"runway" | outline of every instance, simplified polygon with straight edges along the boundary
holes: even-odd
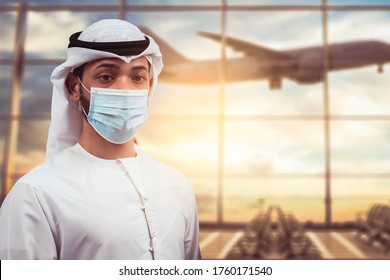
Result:
[[[355,230],[342,230],[338,231],[334,230],[307,230],[306,234],[321,253],[322,258],[327,259],[390,259],[390,254],[385,255],[379,246],[370,246],[361,240],[357,240],[354,235]],[[227,255],[229,251],[234,245],[240,237],[244,234],[244,230],[230,230],[226,229],[214,230],[207,229],[203,230],[201,228],[200,235],[200,247],[203,259],[224,259]],[[272,258],[278,259],[283,257],[277,255],[273,255]]]

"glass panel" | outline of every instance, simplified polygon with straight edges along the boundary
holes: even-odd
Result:
[[[67,0],[66,2],[59,0],[25,0],[30,4],[32,4],[37,5],[35,4],[44,5],[84,5],[98,6],[103,5],[118,5],[119,1],[120,0],[107,0],[103,1],[89,0],[85,0],[81,1],[77,0]]]
[[[145,123],[137,134],[137,139],[141,148],[148,154],[154,158],[173,166],[182,172],[187,176],[191,176],[209,174],[215,174],[217,171],[217,154],[218,150],[217,123],[212,121],[202,121],[182,120],[178,119],[174,121],[160,120],[155,120],[151,119]]]
[[[331,114],[342,114],[349,115],[353,114],[368,115],[373,115],[390,114],[390,95],[386,94],[390,88],[390,72],[385,69],[390,61],[390,41],[388,35],[388,27],[390,23],[389,12],[336,12],[330,13],[329,30],[329,42],[336,44],[330,47],[331,61],[331,67],[343,71],[331,71],[329,76],[330,102]]]
[[[333,196],[332,207],[333,219],[338,222],[349,221],[356,221],[356,215],[359,214],[365,213],[372,204],[377,203],[388,204],[390,201],[390,178],[374,178],[355,178],[341,179],[337,178],[332,180],[332,198]]]
[[[76,32],[84,30],[89,25],[101,19],[108,18],[117,18],[118,14],[114,12],[110,13],[100,13],[96,12],[80,13],[68,11],[48,12],[36,12],[30,11],[28,14],[27,33],[25,50],[26,54],[26,58],[35,59],[39,58],[44,59],[56,59],[61,58],[66,59],[66,53],[70,35]],[[44,44],[44,49],[41,45]]]
[[[21,121],[19,129],[18,146],[16,161],[16,167],[15,172],[22,174],[26,173],[39,164],[43,163],[45,156],[46,147],[48,132],[50,121]]]
[[[169,12],[151,13],[131,13],[127,15],[127,20],[141,27],[146,34],[151,35],[159,45],[163,56],[164,64],[164,68],[159,78],[159,84],[152,107],[152,114],[161,115],[214,115],[218,114],[218,110],[219,80],[218,79],[220,47],[216,44],[206,39],[199,38],[197,31],[211,28],[218,31],[219,21],[219,14],[215,12],[201,12],[197,13],[187,12],[175,13]],[[210,83],[210,77],[215,78]]]
[[[331,137],[332,163],[332,171],[338,173],[362,174],[373,173],[384,173],[388,174],[390,169],[390,121],[338,121],[331,124],[332,133]]]
[[[6,6],[3,4],[11,5],[9,4],[17,5],[17,1],[15,0],[1,0],[0,2],[0,6]]]
[[[4,65],[0,65],[0,116],[4,116],[8,114],[9,112],[9,102],[11,82],[11,75],[12,67],[10,66]]]
[[[320,12],[304,11],[286,12],[229,12],[229,17],[227,24],[226,35],[235,38],[254,43],[266,48],[277,51],[287,51],[292,56],[290,49],[298,49],[309,46],[322,44],[322,28],[321,24],[322,16]],[[220,30],[211,30],[210,28],[201,31],[215,32]]]
[[[300,174],[313,173],[324,173],[324,148],[323,123],[316,121],[253,121],[249,122],[237,121],[227,123],[225,129],[225,135],[224,172],[228,175],[246,175],[257,176],[261,174],[288,173]]]
[[[295,1],[287,0],[247,0],[243,1],[241,0],[226,0],[228,1],[228,5],[241,5],[239,6],[252,5],[258,6],[265,5],[269,5],[273,6],[278,5],[285,5],[289,6],[302,5],[321,5],[321,0],[293,0]]]
[[[49,79],[51,74],[53,70],[56,66],[26,66],[25,71],[22,90],[21,111],[20,115],[25,115],[29,116],[38,115],[40,116],[45,115],[50,116],[51,108],[52,88],[52,84]]]
[[[293,214],[296,218],[302,222],[306,221],[323,222],[324,206],[323,202],[324,184],[324,179],[302,178],[260,178],[256,179],[246,178],[239,178],[235,179],[226,179],[224,182],[224,221],[235,222],[249,222],[257,213],[264,211],[271,205],[279,205],[284,212]]]
[[[331,108],[331,114],[342,115],[390,115],[390,95],[388,94],[390,87],[390,73],[386,72],[387,73],[377,74],[375,69],[363,69],[349,70],[342,73],[332,74],[330,75],[329,82]]]
[[[219,86],[193,86],[177,85],[165,82],[159,82],[157,89],[150,107],[150,112],[151,116],[158,115],[180,116],[190,115],[195,118],[198,116],[216,116],[218,113],[218,102]]]
[[[176,5],[183,6],[190,5],[188,6],[208,5],[219,5],[221,4],[221,0],[200,0],[192,1],[172,0],[162,0],[164,1],[158,0],[127,0],[127,5],[135,5],[133,6],[140,5],[152,5],[165,6]]]
[[[226,76],[227,80],[226,93],[226,114],[258,115],[263,114],[317,114],[322,114],[323,110],[322,95],[323,86],[321,82],[322,70],[322,60],[321,53],[322,45],[321,13],[314,12],[230,12],[227,24],[226,36],[240,41],[236,44],[232,40],[231,47],[227,38],[227,65]]]
[[[205,177],[207,178],[200,177],[190,177],[188,178],[193,186],[196,196],[197,201],[199,218],[200,222],[215,222],[217,215],[217,181],[216,176]]]
[[[199,62],[206,59],[219,59],[221,50],[219,45],[211,41],[199,36],[198,31],[205,31],[220,32],[220,13],[218,12],[161,12],[132,12],[127,14],[125,19],[138,26],[145,27],[149,30],[144,30],[145,33],[151,35],[158,43],[162,41],[160,48],[164,58],[165,72],[170,72],[170,75],[181,73],[184,67],[190,63],[187,60]],[[182,67],[175,67],[172,71],[167,71],[172,64],[172,60]],[[189,83],[184,78],[180,83]],[[185,60],[178,60],[180,58]]]
[[[328,0],[328,4],[331,5],[365,5],[369,6],[374,5],[381,5],[385,6],[390,5],[390,4],[388,0]]]
[[[329,12],[329,25],[328,29],[329,33],[329,41],[332,42],[358,40],[381,40],[388,41],[388,30],[387,26],[390,22],[389,13],[388,11],[356,11],[354,12]],[[354,28],[350,29],[352,25]]]
[[[225,87],[226,115],[233,115],[252,116],[255,118],[260,115],[317,115],[323,115],[323,96],[322,92],[323,88],[322,84],[306,85],[298,85],[286,80],[284,88],[280,90],[270,90],[266,81],[261,82],[241,82],[236,84],[232,84]]]
[[[0,22],[1,26],[0,31],[0,59],[8,59],[12,58],[13,54],[15,38],[15,34],[16,30],[15,31],[16,21],[16,13],[12,12],[0,12],[0,18],[1,18]]]

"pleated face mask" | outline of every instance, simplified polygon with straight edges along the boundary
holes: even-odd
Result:
[[[122,144],[128,142],[133,138],[140,127],[148,118],[148,89],[140,90],[129,90],[102,88],[91,87],[90,91],[80,82],[85,89],[90,93],[90,102],[88,115],[82,106],[82,109],[87,118],[87,120],[99,135],[108,141],[115,144]]]

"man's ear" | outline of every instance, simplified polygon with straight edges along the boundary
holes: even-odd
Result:
[[[70,100],[75,101],[79,101],[80,99],[80,84],[78,80],[76,75],[73,73],[69,73],[65,81],[65,83],[68,93]]]

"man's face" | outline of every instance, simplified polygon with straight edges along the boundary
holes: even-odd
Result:
[[[85,86],[82,86],[74,74],[70,73],[74,77],[69,76],[66,82],[70,98],[74,100],[80,100],[86,114],[89,114],[90,92],[91,87],[116,89],[133,90],[150,89],[152,82],[152,77],[150,74],[150,65],[144,56],[131,61],[129,64],[120,59],[116,58],[108,58],[95,60],[87,63],[83,66],[81,82]],[[72,79],[75,82],[71,82]]]
[[[99,59],[86,63],[83,68],[83,73],[81,81],[86,88],[90,91],[91,87],[103,88],[120,89],[131,90],[150,89],[152,82],[152,78],[150,74],[150,65],[144,56],[131,61],[129,64],[120,59],[116,58]],[[87,114],[89,111],[89,106],[90,94],[81,84],[79,88],[81,102]]]
[[[131,90],[150,89],[152,85],[153,78],[150,74],[150,65],[144,56],[131,61],[129,64],[118,58],[108,58],[95,60],[84,64],[80,72],[82,86],[75,73],[70,73],[67,78],[65,83],[68,90],[69,98],[74,101],[80,101],[87,115],[89,111],[90,95],[89,90],[90,92],[91,87],[117,89]]]
[[[118,89],[128,89],[132,90],[145,89],[149,89],[152,81],[149,69],[150,67],[148,62],[144,56],[131,61],[129,64],[117,58],[111,58],[95,60],[85,64],[82,78],[82,82],[89,91],[91,87]],[[83,94],[87,96],[88,92],[82,87]]]

